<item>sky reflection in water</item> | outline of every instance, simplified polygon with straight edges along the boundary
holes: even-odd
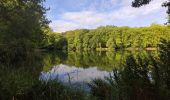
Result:
[[[69,80],[69,76],[70,78],[72,83],[90,82],[91,80],[99,78],[103,79],[104,77],[109,75],[109,72],[105,71],[98,70],[97,67],[81,68],[76,67],[74,66],[70,66],[62,64],[58,65],[57,65],[53,67],[50,71],[46,72],[42,72],[40,78],[40,79],[45,80],[58,78],[59,79],[63,82],[68,82]]]

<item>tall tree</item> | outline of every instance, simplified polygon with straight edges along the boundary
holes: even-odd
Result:
[[[0,43],[1,45],[17,47],[26,48],[34,47],[38,44],[43,32],[42,27],[46,26],[47,25],[49,21],[46,19],[45,14],[47,10],[43,5],[43,2],[46,0],[0,0]]]

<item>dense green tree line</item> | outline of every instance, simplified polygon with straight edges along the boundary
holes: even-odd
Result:
[[[52,31],[49,27],[45,27],[47,28],[43,28],[44,33],[43,38],[41,44],[41,48],[49,49],[52,50],[50,49],[61,50],[66,50],[67,46],[66,48],[67,44],[67,41],[65,37],[64,38],[63,34],[61,34],[53,32]]]
[[[53,33],[49,36],[51,36],[49,45],[53,44],[55,47],[55,45],[61,48],[60,46],[63,46],[68,48],[68,50],[85,50],[100,49],[105,48],[109,50],[114,50],[128,48],[156,48],[158,44],[159,44],[161,39],[164,39],[169,40],[170,38],[170,27],[156,24],[152,24],[151,26],[147,27],[133,27],[133,28],[125,26],[126,27],[107,26],[103,27],[99,27],[96,29],[89,30],[85,29],[81,29],[77,30],[69,31],[62,33],[55,34]],[[58,46],[58,42],[63,45]]]

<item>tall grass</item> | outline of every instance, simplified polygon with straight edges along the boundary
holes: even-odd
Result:
[[[46,81],[39,81],[32,86],[24,95],[19,95],[18,97],[23,99],[26,100],[85,100],[86,96],[85,92],[83,90],[77,89],[76,88],[72,89],[71,87],[65,85],[57,80],[50,80]]]
[[[170,42],[164,41],[163,40],[161,45],[160,43],[160,53],[158,58],[153,58],[155,57],[151,56],[148,58],[141,59],[141,56],[136,59],[132,56],[128,57],[124,66],[123,69],[114,69],[112,73],[110,76],[105,78],[104,80],[100,79],[93,80],[92,82],[88,84],[91,89],[91,96],[93,96],[99,100],[170,100],[170,49]]]
[[[83,90],[76,88],[74,88],[74,89],[69,86],[67,86],[57,80],[50,80],[48,81],[38,81],[36,82],[30,87],[25,91],[22,90],[22,86],[20,89],[18,88],[16,93],[12,95],[13,94],[8,94],[10,90],[6,90],[6,93],[2,93],[0,98],[2,100],[86,100],[87,96],[87,95]],[[1,84],[0,87],[2,87]],[[1,88],[0,90],[2,91]],[[4,89],[3,91],[5,92]]]

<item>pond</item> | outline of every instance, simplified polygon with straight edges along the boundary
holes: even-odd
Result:
[[[109,76],[113,74],[112,72],[116,69],[120,72],[124,69],[123,74],[128,77],[125,78],[126,82],[128,82],[128,80],[141,73],[139,68],[139,72],[140,73],[136,72],[131,76],[127,76],[132,74],[132,72],[125,68],[124,67],[127,57],[131,56],[132,55],[136,58],[139,56],[144,58],[145,57],[149,57],[147,56],[152,55],[156,56],[158,55],[157,51],[123,51],[113,52],[115,51],[107,52],[103,52],[105,51],[99,52],[93,51],[75,52],[72,51],[68,52],[38,52],[31,54],[27,57],[23,57],[23,58],[17,61],[14,61],[10,63],[4,63],[0,65],[0,95],[4,96],[4,93],[9,94],[5,96],[19,94],[25,93],[25,91],[29,91],[36,82],[38,80],[42,80],[46,81],[50,80],[57,79],[64,83],[65,84],[71,84],[77,86],[81,85],[86,87],[85,85],[95,79],[105,79],[106,76]],[[150,71],[146,72],[149,78],[150,82],[154,82],[155,81],[151,76]],[[144,75],[146,74],[142,74],[140,75]],[[151,73],[154,74],[155,72]],[[141,78],[136,78],[139,79]]]

